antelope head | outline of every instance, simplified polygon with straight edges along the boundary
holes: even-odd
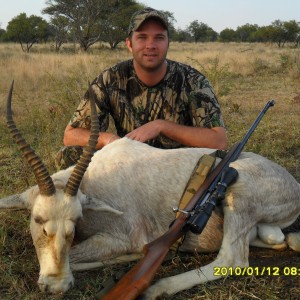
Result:
[[[66,184],[54,184],[54,183],[47,169],[40,158],[36,155],[35,151],[28,145],[16,126],[12,116],[11,103],[13,88],[13,81],[7,99],[7,124],[26,161],[28,162],[36,178],[37,186],[31,188],[22,194],[11,196],[5,199],[1,199],[0,208],[26,208],[31,210],[31,215],[30,228],[40,267],[40,271],[38,283],[41,290],[53,293],[59,293],[67,291],[73,284],[73,277],[69,263],[69,252],[74,237],[76,221],[82,217],[82,208],[79,187],[84,174],[96,149],[99,131],[99,125],[96,112],[94,94],[90,85],[89,91],[91,106],[91,119],[92,123],[90,139]]]

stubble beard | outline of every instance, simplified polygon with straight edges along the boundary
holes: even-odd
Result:
[[[155,62],[149,61],[148,62],[146,57],[146,61],[141,60],[140,64],[137,60],[138,65],[139,63],[140,68],[148,72],[155,73],[159,71],[163,68],[164,64],[166,64],[166,54],[165,56]]]

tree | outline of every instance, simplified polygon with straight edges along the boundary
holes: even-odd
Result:
[[[269,42],[270,40],[270,27],[268,26],[261,26],[263,27],[259,27],[256,31],[251,33],[251,41],[256,42]]]
[[[187,29],[189,33],[193,36],[195,42],[201,42],[214,41],[217,39],[218,35],[214,30],[207,25],[201,22],[200,23],[196,20],[192,22],[191,22]]]
[[[279,20],[275,20],[271,25],[269,29],[270,39],[273,42],[277,43],[278,47],[283,47],[286,41],[287,35],[287,30],[284,26],[284,24],[283,22]]]
[[[296,47],[298,45],[297,40],[298,39],[299,39],[300,32],[300,28],[299,23],[294,20],[290,20],[292,21],[287,21],[283,23],[283,25],[286,31],[286,41],[288,42],[295,43]]]
[[[74,37],[79,43],[81,48],[85,51],[92,45],[98,41],[100,36],[97,24],[99,20],[105,11],[106,3],[108,1],[102,0],[50,0],[46,1],[46,5],[49,5],[42,12],[51,16],[56,16],[54,17],[63,16],[68,19],[71,26]]]
[[[50,31],[55,43],[55,50],[59,52],[61,45],[67,41],[70,34],[70,25],[69,21],[66,17],[62,16],[53,16],[50,21]]]
[[[4,29],[0,28],[0,41],[4,41],[6,33],[6,31]]]
[[[225,29],[224,30],[220,32],[219,39],[222,42],[232,42],[237,40],[237,36],[236,32],[232,29],[227,28]]]
[[[239,40],[239,41],[244,42],[253,42],[253,35],[258,29],[259,28],[258,25],[254,24],[255,25],[249,24],[248,23],[242,26],[237,27],[236,34]]]
[[[38,43],[38,42],[46,39],[49,35],[49,30],[48,24],[45,20],[38,16],[32,15],[29,17],[26,16],[26,13],[22,13],[14,18],[8,23],[6,35],[7,39],[19,42],[23,51],[25,52],[29,52],[34,43]]]
[[[193,39],[190,33],[186,30],[180,29],[179,27],[179,29],[174,31],[172,35],[172,39],[173,41],[182,42],[189,42],[193,41]]]
[[[117,1],[112,1],[111,6],[107,6],[107,12],[99,22],[100,40],[108,43],[113,50],[121,41],[125,40],[131,16],[134,12],[143,8],[144,6],[135,2],[137,1],[131,0],[121,0]]]
[[[108,42],[113,49],[120,41],[125,39],[128,26],[131,15],[134,11],[143,7],[134,0],[47,0],[46,3],[47,7],[43,10],[43,13],[53,16],[65,16],[69,21],[74,38],[79,42],[81,48],[85,51],[92,45],[100,40]]]
[[[273,42],[277,43],[278,47],[284,47],[285,42],[290,42],[295,43],[296,47],[298,45],[297,40],[299,37],[300,32],[300,28],[299,23],[294,20],[284,22],[280,20],[277,20],[272,23],[270,30],[270,37]]]

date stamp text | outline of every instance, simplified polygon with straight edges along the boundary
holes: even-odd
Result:
[[[281,268],[272,266],[272,267],[263,266],[261,267],[252,267],[248,266],[250,267],[214,267],[214,276],[300,276],[300,268],[294,267],[283,267]]]

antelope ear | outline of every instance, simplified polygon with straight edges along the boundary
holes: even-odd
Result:
[[[26,209],[26,203],[21,195],[22,194],[17,194],[13,195],[0,199],[0,209]]]
[[[107,212],[115,214],[119,216],[123,214],[123,212],[114,208],[107,204],[94,198],[88,197],[84,195],[84,197],[80,197],[81,202],[83,210],[87,210],[100,211]]]
[[[35,199],[39,192],[39,190],[38,186],[35,186],[30,188],[24,192],[20,194],[16,194],[0,199],[0,209],[26,209],[30,210],[32,207]]]

